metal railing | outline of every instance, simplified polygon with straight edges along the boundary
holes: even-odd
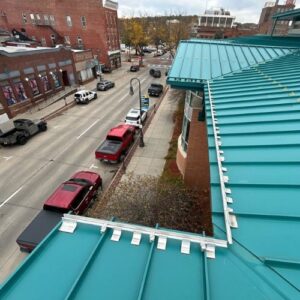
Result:
[[[181,252],[185,254],[190,254],[190,243],[200,244],[199,245],[202,251],[206,251],[209,258],[215,258],[215,247],[227,248],[227,241],[204,236],[182,232],[172,231],[162,229],[146,227],[147,226],[135,225],[112,221],[73,215],[65,214],[62,219],[62,224],[59,230],[63,232],[74,233],[78,223],[101,227],[99,232],[103,233],[108,229],[114,230],[110,239],[114,241],[119,241],[123,231],[132,233],[133,234],[131,243],[135,245],[139,245],[141,240],[141,235],[148,235],[150,243],[152,242],[158,237],[157,248],[165,251],[168,239],[180,241],[181,243]]]
[[[221,140],[220,131],[216,124],[217,124],[217,120],[216,115],[215,106],[213,102],[213,98],[211,94],[210,86],[210,82],[207,81],[209,99],[211,115],[214,137],[217,159],[218,169],[220,184],[222,199],[224,214],[224,219],[225,223],[227,240],[229,244],[232,244],[232,236],[231,227],[237,227],[236,219],[234,215],[232,214],[233,210],[232,208],[228,207],[228,203],[232,203],[232,199],[226,195],[231,193],[231,190],[224,185],[229,181],[229,177],[223,174],[228,170],[222,166],[222,162],[226,159],[223,155],[224,153],[220,148],[221,144],[222,144]]]

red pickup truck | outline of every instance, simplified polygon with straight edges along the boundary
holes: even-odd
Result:
[[[51,231],[61,220],[64,213],[71,212],[75,214],[82,214],[92,201],[97,195],[99,189],[102,189],[102,180],[99,174],[87,171],[81,171],[76,173],[67,181],[61,184],[55,191],[46,201],[44,204],[43,209],[24,230],[16,240],[22,251],[31,252]]]
[[[108,133],[106,138],[95,151],[95,157],[101,161],[111,162],[113,163],[117,162],[121,162],[124,158],[129,148],[134,140],[135,130],[134,126],[123,124],[125,125],[120,125],[111,129]]]

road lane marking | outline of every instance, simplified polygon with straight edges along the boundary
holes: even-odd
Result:
[[[88,168],[90,169],[94,169],[92,168],[98,169],[98,167],[93,164]]]
[[[78,136],[77,137],[76,139],[78,139],[83,135],[95,125],[101,120],[99,119],[97,120],[93,123],[83,132]]]
[[[3,156],[2,158],[6,160],[6,161],[12,158],[14,156]]]
[[[0,205],[0,208],[3,206],[10,200],[18,193],[24,188],[22,187],[21,187],[16,191],[8,198]]]

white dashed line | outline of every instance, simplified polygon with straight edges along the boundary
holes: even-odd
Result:
[[[97,123],[101,120],[99,119],[97,120],[92,124],[83,132],[78,136],[77,137],[76,139],[78,139],[83,135]]]
[[[22,190],[23,187],[21,187],[16,191],[8,198],[1,204],[0,203],[0,208],[3,206],[10,200],[18,193]]]

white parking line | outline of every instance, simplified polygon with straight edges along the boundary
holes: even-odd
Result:
[[[91,169],[95,169],[93,168],[98,169],[98,167],[93,164],[88,168]]]
[[[78,136],[77,137],[76,139],[78,139],[83,135],[97,123],[101,120],[99,119],[97,120],[92,124],[83,132]]]
[[[21,187],[16,191],[8,198],[0,205],[0,208],[3,206],[10,200],[18,193],[22,190],[23,187]]]
[[[14,156],[8,156],[10,157],[5,156],[1,157],[6,160],[6,161],[12,158]]]

